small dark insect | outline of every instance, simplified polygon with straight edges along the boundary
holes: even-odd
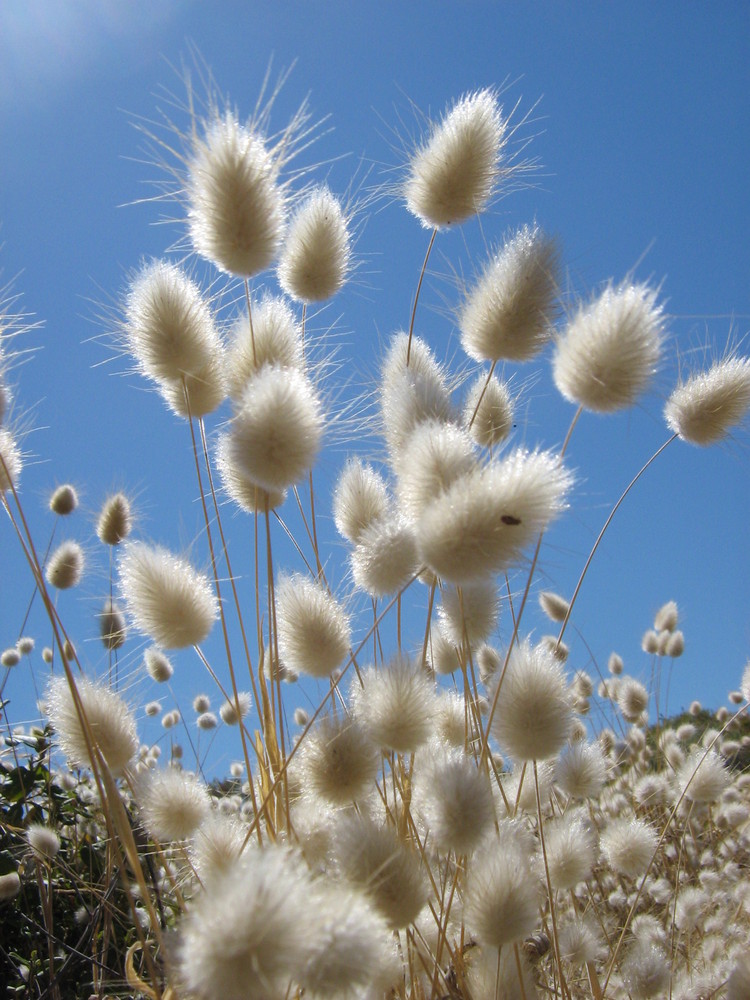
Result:
[[[501,516],[501,520],[504,524],[513,526],[521,524],[521,519],[516,517],[512,515],[507,514]]]
[[[525,939],[523,943],[523,949],[529,959],[533,962],[538,960],[548,952],[550,948],[550,938],[543,932],[538,932]]]

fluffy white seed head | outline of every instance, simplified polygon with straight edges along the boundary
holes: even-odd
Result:
[[[144,266],[132,283],[126,300],[124,331],[128,348],[135,357],[143,374],[155,381],[165,393],[169,404],[180,416],[189,413],[182,381],[187,385],[190,415],[198,417],[213,411],[224,398],[224,367],[223,348],[212,312],[197,285],[177,265],[158,260]]]
[[[440,228],[462,222],[483,210],[491,199],[500,175],[500,160],[506,137],[506,127],[493,90],[482,90],[459,99],[438,124],[434,125],[427,141],[412,157],[404,186],[404,194],[409,211],[427,228]]]
[[[107,598],[103,608],[99,615],[99,629],[102,642],[108,650],[117,650],[123,646],[127,637],[126,622],[125,617],[121,609],[111,598]]]
[[[660,607],[654,618],[654,627],[657,632],[664,630],[674,631],[679,621],[679,612],[678,607],[675,601],[669,601]]]
[[[18,489],[22,467],[22,455],[15,438],[7,428],[0,428],[0,494],[4,493],[9,490],[12,484],[14,488]]]
[[[361,534],[351,556],[352,573],[355,584],[371,596],[378,598],[393,594],[405,586],[412,578],[418,569],[416,545],[412,526],[402,522],[394,516],[387,516],[369,525]]]
[[[310,904],[316,915],[316,931],[315,940],[300,979],[305,995],[317,1000],[349,1000],[358,996],[382,994],[401,976],[400,963],[389,940],[388,925],[382,916],[378,915],[362,893],[319,879],[314,885]]]
[[[301,860],[290,852],[277,847],[267,847],[262,850],[248,850],[223,874],[218,874],[195,899],[180,923],[173,958],[181,993],[203,1000],[261,1000],[286,995],[303,970],[310,940],[308,901],[310,897],[311,880]]]
[[[119,492],[107,497],[98,516],[96,529],[98,538],[105,544],[112,546],[118,545],[128,537],[132,529],[132,514],[130,501],[125,494]]]
[[[713,750],[706,751],[696,746],[686,757],[677,774],[677,788],[681,794],[684,790],[685,798],[689,801],[699,803],[708,803],[717,801],[731,782],[731,777],[720,755]]]
[[[73,695],[65,677],[56,677],[51,680],[46,699],[49,718],[55,731],[60,747],[70,766],[85,766],[91,763],[91,747],[99,751],[113,775],[120,775],[137,755],[139,743],[134,718],[126,702],[118,695],[103,684],[78,677],[76,682],[79,700],[86,723],[84,727]]]
[[[0,902],[4,902],[13,899],[21,891],[21,882],[17,871],[13,871],[0,875]]]
[[[370,793],[379,763],[379,754],[361,725],[348,716],[325,716],[305,738],[300,748],[300,768],[303,787],[306,792],[324,799],[327,803],[338,806],[348,805],[361,799]]]
[[[430,632],[428,650],[429,665],[436,675],[450,675],[464,665],[466,659],[465,652],[462,647],[457,645],[444,635],[440,626],[436,628],[431,628]]]
[[[347,615],[342,607],[320,582],[297,574],[280,578],[276,586],[276,607],[279,654],[283,662],[294,671],[318,678],[329,677],[348,655],[350,643],[350,633]]]
[[[76,489],[70,484],[63,484],[55,489],[50,498],[49,507],[52,512],[60,516],[66,516],[72,513],[78,507],[78,497]]]
[[[480,374],[473,383],[466,396],[463,414],[463,423],[474,441],[482,447],[493,448],[505,441],[513,427],[514,406],[507,383],[500,381],[494,374],[488,379],[484,374]]]
[[[1,654],[0,659],[0,664],[6,668],[11,668],[17,666],[21,658],[19,651],[14,647],[10,647]]]
[[[664,647],[664,655],[673,658],[678,658],[683,654],[685,647],[685,640],[683,632],[678,629],[669,634]]]
[[[279,283],[284,291],[293,298],[305,303],[324,301],[338,292],[348,276],[351,257],[349,225],[346,215],[340,203],[328,188],[324,186],[313,189],[305,198],[293,215],[280,257],[278,269]]]
[[[668,425],[683,441],[706,447],[719,441],[744,420],[750,407],[750,359],[730,355],[714,364],[705,372],[696,373],[690,376],[673,391],[665,407],[665,417]]]
[[[26,839],[35,856],[41,860],[51,861],[58,854],[61,845],[59,837],[55,830],[40,823],[31,823],[26,830]]]
[[[568,795],[576,799],[596,799],[603,788],[606,776],[606,767],[601,747],[597,743],[589,744],[582,742],[576,742],[567,747],[557,760],[555,768],[555,780],[559,787]]]
[[[618,676],[622,674],[624,668],[624,664],[621,656],[615,652],[610,654],[608,661],[608,671],[614,676]]]
[[[558,389],[566,399],[594,412],[608,413],[632,405],[648,384],[659,363],[664,325],[662,309],[656,302],[656,293],[644,285],[625,284],[617,287],[608,286],[600,296],[591,303],[581,307],[558,342],[554,361],[553,374]]]
[[[377,471],[357,458],[351,458],[347,462],[338,479],[333,499],[333,512],[336,528],[343,537],[352,543],[356,543],[365,529],[385,516],[389,508],[387,489],[384,479]]]
[[[474,446],[468,433],[455,425],[435,420],[428,420],[420,423],[406,439],[394,463],[397,479],[397,495],[400,510],[407,519],[417,522],[427,506],[443,493],[460,477],[478,467]]]
[[[238,403],[246,386],[253,376],[266,364],[303,370],[304,356],[300,326],[288,302],[283,297],[264,295],[259,302],[251,303],[252,330],[246,313],[239,316],[232,325],[229,336],[230,344],[227,353],[227,379],[230,398]]]
[[[524,548],[563,510],[565,494],[571,485],[571,478],[557,456],[548,453],[517,450],[501,461],[477,468],[457,478],[449,488],[427,506],[416,528],[417,545],[421,560],[441,579],[460,584],[507,569],[521,558]]]
[[[340,823],[335,833],[335,857],[341,873],[348,882],[363,891],[375,909],[392,929],[406,927],[415,920],[427,899],[425,880],[418,854],[399,839],[392,827],[378,824],[364,816],[350,816]]]
[[[533,646],[526,640],[513,648],[503,677],[492,723],[492,732],[501,746],[515,761],[544,760],[556,756],[569,737],[573,718],[569,695],[561,665],[545,645]]]
[[[360,721],[376,746],[400,752],[410,752],[426,742],[432,734],[436,702],[436,695],[433,681],[417,660],[397,654],[384,667],[370,668],[362,673],[362,686],[357,681],[352,688],[352,706],[355,717]]]
[[[464,918],[467,926],[481,943],[497,949],[526,937],[536,928],[539,917],[539,884],[527,857],[518,845],[504,843],[500,851],[494,839],[489,841],[487,849],[474,855],[466,882],[464,905]]]
[[[628,950],[622,964],[622,974],[632,1000],[650,1000],[650,998],[663,997],[668,986],[670,975],[670,963],[664,950],[647,937],[637,937]]]
[[[184,558],[176,555],[161,547],[138,542],[130,542],[125,549],[119,565],[120,585],[125,604],[138,629],[168,650],[201,644],[209,633],[219,614],[218,603],[208,578],[199,572]]]
[[[155,647],[148,647],[144,653],[144,660],[147,671],[154,681],[158,683],[164,683],[170,680],[173,675],[174,670],[172,664],[163,652]]]
[[[236,819],[217,811],[208,811],[193,832],[189,853],[191,862],[204,885],[209,880],[231,872],[242,854],[246,831]]]
[[[624,816],[611,820],[601,834],[600,847],[607,862],[616,873],[637,879],[645,873],[655,853],[658,837],[654,829],[643,820]]]
[[[284,190],[279,184],[280,155],[251,127],[243,126],[230,111],[221,116],[217,114],[206,124],[204,134],[193,141],[193,156],[188,166],[187,189],[189,230],[193,246],[198,254],[216,265],[220,270],[248,278],[267,268],[277,255],[283,237],[286,213]]]
[[[528,361],[541,351],[552,335],[558,284],[557,280],[558,262],[555,242],[539,229],[526,226],[516,233],[486,265],[473,288],[469,289],[457,315],[462,344],[469,356],[480,362],[507,360],[518,362]]]
[[[623,716],[627,721],[635,723],[647,709],[649,699],[648,692],[644,685],[632,677],[623,677],[617,689],[617,702]]]
[[[238,691],[236,697],[233,696],[222,704],[219,710],[220,715],[223,722],[228,725],[238,725],[241,720],[249,713],[252,703],[251,694],[245,691]]]
[[[579,967],[589,962],[594,962],[602,957],[603,949],[603,944],[600,931],[592,920],[576,916],[564,921],[559,929],[559,943],[561,958],[575,967]]]
[[[466,641],[472,647],[488,640],[497,627],[500,611],[500,600],[494,580],[489,579],[467,584],[460,587],[447,586],[442,589],[442,599],[438,610],[441,632],[453,645],[460,647]]]
[[[576,812],[548,821],[545,825],[545,843],[550,880],[553,889],[562,890],[572,889],[590,876],[595,861],[596,851],[596,838],[589,822]]]
[[[286,498],[286,490],[267,490],[249,477],[242,463],[237,460],[228,434],[223,434],[217,439],[216,462],[223,487],[227,494],[243,510],[250,513],[263,513],[267,510],[273,510],[282,505]]]
[[[196,726],[203,731],[209,731],[216,728],[218,724],[218,720],[216,716],[213,712],[208,711],[200,714],[196,720]]]
[[[196,829],[209,814],[210,802],[206,786],[192,774],[171,767],[165,770],[151,770],[142,776],[136,787],[136,797],[144,826],[148,833],[162,843],[185,840],[192,836]]]
[[[269,491],[280,492],[294,485],[313,464],[321,443],[323,430],[323,414],[318,394],[309,379],[296,369],[265,365],[248,383],[239,402],[237,411],[230,425],[226,455],[227,460],[244,472],[248,479]]]
[[[477,768],[473,758],[469,757],[461,750],[436,744],[416,760],[413,790],[413,801],[427,827],[429,842],[443,852],[453,850],[459,856],[471,853],[488,831],[494,819],[494,810],[492,794],[486,773]]]
[[[565,619],[569,609],[569,602],[559,595],[553,592],[546,591],[539,594],[539,603],[543,611],[552,621],[561,622]]]
[[[46,578],[49,584],[57,589],[68,589],[77,585],[80,581],[85,565],[85,559],[83,550],[77,542],[67,541],[60,544],[50,557],[45,572]]]

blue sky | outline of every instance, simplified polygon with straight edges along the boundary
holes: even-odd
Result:
[[[58,529],[57,538],[76,537],[90,551],[90,570],[76,595],[62,594],[60,606],[93,674],[104,667],[93,617],[108,586],[108,567],[94,540],[93,519],[107,491],[123,488],[136,496],[140,535],[178,549],[194,543],[196,559],[205,560],[187,428],[170,415],[114,348],[106,314],[116,311],[130,273],[144,257],[163,255],[181,233],[176,225],[154,225],[177,206],[137,203],[160,177],[134,124],[168,108],[167,92],[184,96],[178,68],[194,44],[242,115],[250,115],[271,57],[274,74],[295,63],[271,119],[280,126],[307,94],[315,117],[330,116],[307,160],[336,191],[390,184],[421,126],[414,108],[437,117],[460,94],[479,87],[504,86],[503,105],[528,121],[517,132],[538,164],[527,188],[499,201],[488,215],[438,239],[416,326],[440,356],[461,357],[449,310],[457,295],[452,273],[468,275],[507,230],[534,220],[560,240],[570,302],[630,273],[659,285],[670,317],[668,354],[653,388],[632,411],[606,419],[584,416],[568,453],[578,481],[571,508],[548,538],[539,585],[570,594],[594,537],[623,486],[667,436],[660,412],[679,370],[721,353],[729,338],[747,347],[750,314],[747,171],[750,149],[749,9],[746,4],[426,2],[165,3],[6,0],[0,8],[0,270],[43,326],[15,343],[29,353],[15,371],[15,419],[26,429],[23,501],[39,545],[45,546],[52,524],[45,502],[54,485],[69,480],[81,490],[82,509]],[[573,620],[603,670],[610,650],[619,650],[632,674],[648,679],[651,663],[640,651],[640,638],[661,603],[674,598],[682,611],[687,650],[674,667],[669,706],[686,706],[694,698],[716,708],[737,685],[750,652],[747,434],[742,433],[711,451],[673,443],[618,514],[584,586]],[[329,328],[343,364],[334,390],[345,399],[376,370],[380,347],[391,332],[405,325],[427,237],[395,197],[375,201],[360,230],[358,278],[315,321]],[[516,443],[559,446],[573,412],[549,382],[547,354],[538,364],[507,372],[522,389]],[[1,529],[0,647],[14,643],[32,588],[7,522]],[[356,440],[336,440],[321,458],[316,483],[332,582],[346,592],[345,551],[325,519],[331,487],[348,451],[361,451]],[[14,721],[35,715],[27,667],[18,667],[6,684]],[[182,708],[206,685],[189,653],[175,658]],[[584,643],[571,634],[572,665],[595,671]],[[230,518],[237,546],[249,546],[249,525]],[[141,680],[134,690],[140,703],[161,693]],[[122,671],[132,675],[140,659],[135,639]],[[27,629],[43,646],[48,640],[38,615]],[[223,410],[209,424],[209,433],[228,415]],[[300,569],[290,552],[286,568]]]

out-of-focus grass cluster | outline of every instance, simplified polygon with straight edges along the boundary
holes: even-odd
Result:
[[[664,692],[671,666],[686,646],[676,604],[666,602],[643,636],[644,663],[630,675],[615,652],[599,677],[578,669],[565,641],[588,566],[620,505],[664,448],[716,444],[744,420],[750,403],[750,361],[731,351],[705,371],[684,375],[665,405],[665,444],[643,466],[605,519],[573,593],[561,596],[540,586],[544,532],[576,502],[576,479],[564,458],[578,422],[634,405],[663,361],[668,322],[657,289],[625,277],[563,313],[560,249],[537,225],[522,225],[487,254],[451,305],[465,360],[451,366],[417,333],[421,284],[442,231],[480,215],[522,178],[525,165],[512,154],[514,130],[492,89],[463,96],[426,130],[389,187],[427,233],[425,261],[415,263],[413,310],[388,342],[370,399],[369,455],[352,446],[331,498],[315,488],[314,468],[337,413],[326,340],[310,336],[311,311],[337,294],[357,270],[362,203],[336,194],[297,164],[315,132],[305,105],[282,130],[270,131],[270,104],[245,122],[212,86],[183,129],[169,123],[146,134],[185,222],[180,254],[142,264],[131,280],[117,320],[117,343],[184,424],[205,525],[189,557],[141,536],[129,495],[115,492],[99,511],[95,531],[110,563],[108,594],[97,615],[109,671],[94,677],[67,626],[60,592],[78,586],[89,558],[73,539],[41,548],[24,518],[21,447],[11,422],[0,430],[0,478],[7,544],[21,545],[48,629],[44,647],[25,634],[2,653],[3,688],[12,671],[27,671],[38,685],[46,722],[18,728],[5,709],[0,779],[0,982],[13,997],[138,996],[211,1000],[374,998],[744,998],[750,997],[750,795],[747,673],[722,710],[665,718]],[[512,438],[515,366],[549,361],[558,391],[573,405],[569,430],[556,449],[519,447]],[[205,670],[205,693],[194,697],[192,722],[166,698],[133,705],[128,644],[140,650],[138,672],[179,692],[173,658],[196,656]],[[207,781],[205,739],[232,732],[235,762],[223,780]],[[77,511],[77,490],[65,484],[50,495],[50,516],[56,523]],[[175,733],[167,753],[138,737],[143,714]],[[318,542],[320,509],[331,514],[345,547],[329,552]],[[245,519],[250,546],[232,547],[226,527],[229,505]],[[3,340],[0,415],[9,411],[12,340]],[[532,603],[549,621],[549,635],[538,636],[528,623]],[[351,581],[348,594],[333,588],[332,577]],[[191,258],[213,269],[204,283]]]

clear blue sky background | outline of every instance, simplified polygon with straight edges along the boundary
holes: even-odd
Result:
[[[467,274],[506,230],[533,220],[559,237],[571,300],[629,272],[661,285],[670,319],[667,357],[653,389],[635,410],[606,419],[584,416],[568,453],[579,478],[571,509],[549,539],[538,584],[570,594],[593,538],[623,486],[666,436],[661,411],[679,368],[700,362],[704,343],[715,356],[732,336],[746,353],[750,317],[747,165],[750,160],[750,8],[744,2],[676,3],[340,2],[187,2],[4,0],[0,12],[0,265],[42,327],[15,343],[34,352],[16,371],[16,417],[26,429],[23,499],[39,544],[46,544],[52,522],[45,505],[52,486],[71,480],[83,495],[81,511],[58,528],[58,538],[77,537],[91,553],[91,568],[77,594],[62,594],[60,607],[93,674],[105,666],[93,617],[107,588],[107,563],[95,541],[93,518],[108,489],[124,488],[137,496],[140,535],[179,549],[202,531],[187,431],[137,377],[107,343],[110,328],[94,318],[119,301],[129,272],[144,256],[163,255],[180,229],[153,225],[165,211],[152,204],[119,207],[149,195],[160,172],[142,158],[143,141],[132,122],[156,117],[165,89],[184,95],[175,71],[193,41],[242,115],[251,113],[271,55],[277,70],[296,62],[272,120],[278,126],[309,92],[312,111],[333,126],[306,158],[336,161],[319,172],[342,192],[360,161],[371,168],[365,186],[388,181],[405,158],[403,138],[419,132],[411,104],[436,116],[463,91],[506,83],[504,105],[532,115],[519,134],[532,140],[527,153],[540,161],[531,187],[500,201],[482,222],[440,237],[416,327],[442,357],[459,351],[447,308],[456,298],[449,271]],[[584,588],[573,620],[604,671],[610,650],[619,650],[629,671],[647,680],[651,661],[640,652],[640,637],[662,602],[678,601],[688,648],[673,670],[670,704],[673,711],[697,698],[715,708],[737,687],[750,650],[747,435],[742,432],[726,445],[707,451],[674,443],[618,514]],[[339,356],[357,379],[375,370],[382,340],[406,323],[427,236],[395,199],[378,202],[359,238],[359,278],[317,320],[335,326]],[[573,412],[550,385],[547,358],[514,376],[523,392],[516,441],[530,445],[559,446]],[[0,646],[13,645],[32,589],[8,523],[0,527]],[[17,667],[6,686],[14,721],[35,716],[29,669]],[[325,452],[316,475],[321,516],[327,517],[330,489],[352,441]],[[189,700],[207,686],[189,652],[176,657],[179,701],[190,719]],[[344,549],[323,522],[332,582],[347,589]],[[584,644],[571,633],[572,665],[595,671]],[[139,703],[162,693],[146,678],[132,689]],[[250,526],[235,518],[231,527],[247,557]],[[133,674],[142,648],[133,640],[122,671]],[[37,614],[27,630],[43,645],[49,638]],[[290,569],[301,568],[291,553],[280,560]],[[302,690],[290,693],[290,705],[306,701]]]

